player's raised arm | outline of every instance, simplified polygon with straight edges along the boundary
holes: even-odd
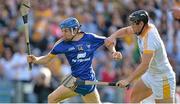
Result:
[[[115,44],[115,42],[117,38],[121,38],[127,35],[131,35],[135,33],[134,32],[131,26],[127,26],[129,27],[125,27],[118,30],[109,37],[108,38],[106,41],[107,46],[112,45],[110,44]]]
[[[131,26],[127,26],[129,27],[125,27],[118,30],[109,37],[111,37],[115,39],[116,38],[121,38],[127,35],[135,34],[134,33],[134,32]]]

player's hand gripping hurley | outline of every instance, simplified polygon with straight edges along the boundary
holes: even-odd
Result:
[[[25,30],[25,35],[27,48],[28,54],[29,56],[31,53],[30,47],[29,36],[28,21],[28,14],[30,7],[30,0],[22,0],[21,6],[20,9],[21,15],[23,19]],[[32,70],[32,65],[33,64],[29,63],[29,70]]]

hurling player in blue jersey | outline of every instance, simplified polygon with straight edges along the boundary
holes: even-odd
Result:
[[[37,57],[33,55],[29,55],[27,58],[28,62],[38,64],[45,64],[55,57],[55,55],[60,54],[65,54],[66,57],[71,67],[72,73],[63,80],[61,85],[53,92],[48,96],[48,103],[58,103],[58,102],[71,97],[78,95],[82,95],[82,99],[87,103],[100,103],[100,98],[95,86],[76,85],[74,84],[73,79],[78,78],[82,80],[89,80],[94,81],[96,80],[94,70],[93,72],[92,64],[92,60],[96,49],[104,44],[112,54],[112,57],[117,60],[122,58],[122,56],[120,52],[116,52],[114,45],[111,45],[107,46],[106,43],[105,37],[98,36],[92,33],[87,33],[80,31],[80,25],[77,19],[72,17],[66,19],[60,23],[60,27],[62,31],[63,35],[63,38],[56,42],[56,43],[50,53],[44,56],[38,57]]]

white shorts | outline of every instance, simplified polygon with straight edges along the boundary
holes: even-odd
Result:
[[[159,75],[154,75],[147,72],[146,73],[145,72],[141,78],[146,86],[151,89],[152,89],[153,95],[154,98],[157,99],[162,99],[175,98],[175,94],[176,84],[174,71],[173,73],[164,74],[162,75],[160,74],[161,75],[157,74]]]

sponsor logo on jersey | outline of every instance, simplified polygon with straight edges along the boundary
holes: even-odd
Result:
[[[78,54],[76,59],[72,59],[72,62],[81,62],[90,61],[90,57],[86,58],[85,59],[86,55],[86,52],[82,53],[78,53]]]
[[[67,50],[70,51],[71,51],[75,49],[75,47],[71,47]]]
[[[86,52],[82,53],[80,53],[77,55],[77,59],[81,59],[86,57]]]

